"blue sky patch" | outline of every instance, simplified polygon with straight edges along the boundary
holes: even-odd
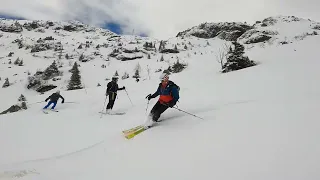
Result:
[[[121,28],[120,24],[114,23],[107,23],[105,24],[101,27],[109,30],[117,34],[122,34],[123,32]]]
[[[19,20],[25,20],[25,19],[21,17],[13,16],[8,15],[0,14],[0,18],[10,19]]]

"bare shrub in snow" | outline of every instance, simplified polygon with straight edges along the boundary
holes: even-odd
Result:
[[[126,72],[125,72],[122,77],[122,80],[127,79],[129,78],[129,74]]]
[[[230,49],[230,46],[229,45],[225,43],[222,47],[219,48],[216,54],[216,60],[221,66],[221,68],[223,68],[223,64],[225,63],[228,50]]]

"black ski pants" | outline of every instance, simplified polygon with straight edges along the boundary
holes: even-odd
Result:
[[[150,112],[150,116],[151,116],[153,121],[157,122],[160,117],[161,114],[168,109],[168,106],[167,106],[163,104],[162,104],[158,101],[153,107],[151,111]]]
[[[107,105],[107,108],[105,109],[112,109],[114,105],[116,99],[117,93],[115,93],[111,92],[109,95],[109,101]]]

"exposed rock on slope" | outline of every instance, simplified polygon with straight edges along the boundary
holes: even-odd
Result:
[[[223,23],[204,23],[182,32],[177,33],[177,37],[187,36],[189,35],[194,36],[200,38],[213,38],[217,36],[222,39],[230,41],[234,41],[235,40],[248,30],[252,29],[253,27],[244,23],[238,23],[234,22],[228,23],[230,22],[227,22]]]
[[[284,36],[289,37],[290,33],[298,32],[301,34],[295,34],[291,37],[294,39],[302,39],[297,37],[304,37],[306,33],[308,36],[319,34],[314,30],[320,30],[320,24],[316,22],[309,20],[304,19],[293,16],[278,16],[274,17],[269,17],[261,21],[257,21],[254,25],[249,25],[245,23],[238,23],[234,22],[230,23],[204,23],[184,31],[177,34],[177,37],[182,37],[193,36],[206,39],[218,37],[218,38],[229,41],[241,41],[246,44],[251,44],[269,41],[271,39],[277,39],[279,34],[285,35],[281,32],[276,31],[280,25],[282,30],[290,30],[291,32],[287,31],[283,33],[288,33],[288,36]],[[304,28],[306,32],[301,33],[301,28]]]

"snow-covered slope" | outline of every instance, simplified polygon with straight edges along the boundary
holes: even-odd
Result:
[[[154,39],[129,36],[117,36],[105,30],[97,30],[93,32],[56,30],[50,27],[43,33],[23,29],[21,34],[2,32],[0,51],[2,57],[0,67],[1,85],[8,76],[12,85],[6,88],[0,88],[0,109],[4,110],[16,102],[21,93],[27,97],[28,110],[0,115],[0,179],[21,179],[25,180],[62,179],[74,180],[97,179],[211,179],[229,180],[240,179],[246,180],[279,179],[298,180],[302,179],[315,180],[320,178],[319,159],[320,145],[318,141],[320,123],[318,110],[320,99],[318,48],[320,44],[320,36],[307,36],[302,40],[293,37],[312,31],[319,32],[314,22],[306,20],[287,22],[289,18],[273,17],[278,20],[275,24],[262,27],[258,24],[253,26],[257,30],[278,31],[267,43],[246,44],[246,56],[260,64],[256,66],[224,74],[220,73],[221,67],[216,58],[220,51],[228,42],[217,37],[206,39],[190,36],[175,37],[166,41],[165,49],[175,49],[176,44],[179,53],[161,54],[158,49],[160,41]],[[124,138],[121,131],[143,123],[146,117],[146,110],[150,111],[156,99],[151,100],[149,106],[144,96],[155,91],[159,82],[160,69],[164,70],[178,60],[189,65],[181,72],[172,74],[169,78],[181,87],[178,108],[205,119],[203,120],[175,109],[169,109],[161,116],[162,122],[130,140]],[[26,88],[29,70],[31,76],[39,69],[44,70],[54,60],[61,61],[62,65],[59,69],[63,74],[58,81],[49,80],[47,84],[55,84],[57,88],[42,94]],[[110,78],[117,70],[121,77],[127,71],[131,78],[118,80],[120,86],[126,86],[126,91],[120,91],[113,111],[126,112],[123,116],[101,116],[98,112],[103,109],[105,98],[106,78]],[[55,37],[54,44],[61,42],[63,46],[63,58],[58,60],[58,51],[48,50],[35,53],[30,52],[34,44],[40,37],[44,38],[49,36]],[[58,113],[43,114],[41,109],[45,104],[43,99],[59,88],[67,103],[57,105]],[[69,69],[75,61],[79,62],[82,79],[85,89],[72,91],[65,91],[70,75]],[[133,60],[119,60],[118,55],[114,57],[107,56],[117,48],[122,55],[140,55],[144,57]],[[98,51],[101,54],[86,62],[81,62],[77,59],[83,53],[89,56]],[[132,76],[138,63],[141,68],[141,77],[138,83]],[[24,66],[8,65],[9,58],[13,61],[18,57],[24,60]],[[11,42],[18,38],[23,38],[24,48],[19,49],[17,44]],[[157,50],[144,47],[145,42],[154,42]],[[73,55],[74,59],[64,59],[65,54]],[[249,36],[242,35],[239,41],[248,40]],[[78,50],[79,43],[84,43],[83,48]],[[90,47],[85,49],[86,41],[89,41]],[[15,53],[12,57],[7,57],[10,51]],[[288,44],[281,43],[287,36]],[[96,49],[97,44],[104,46]],[[165,61],[159,61],[163,55]],[[104,63],[107,68],[101,68]],[[106,32],[105,36],[99,32]],[[27,45],[32,46],[26,50]]]

